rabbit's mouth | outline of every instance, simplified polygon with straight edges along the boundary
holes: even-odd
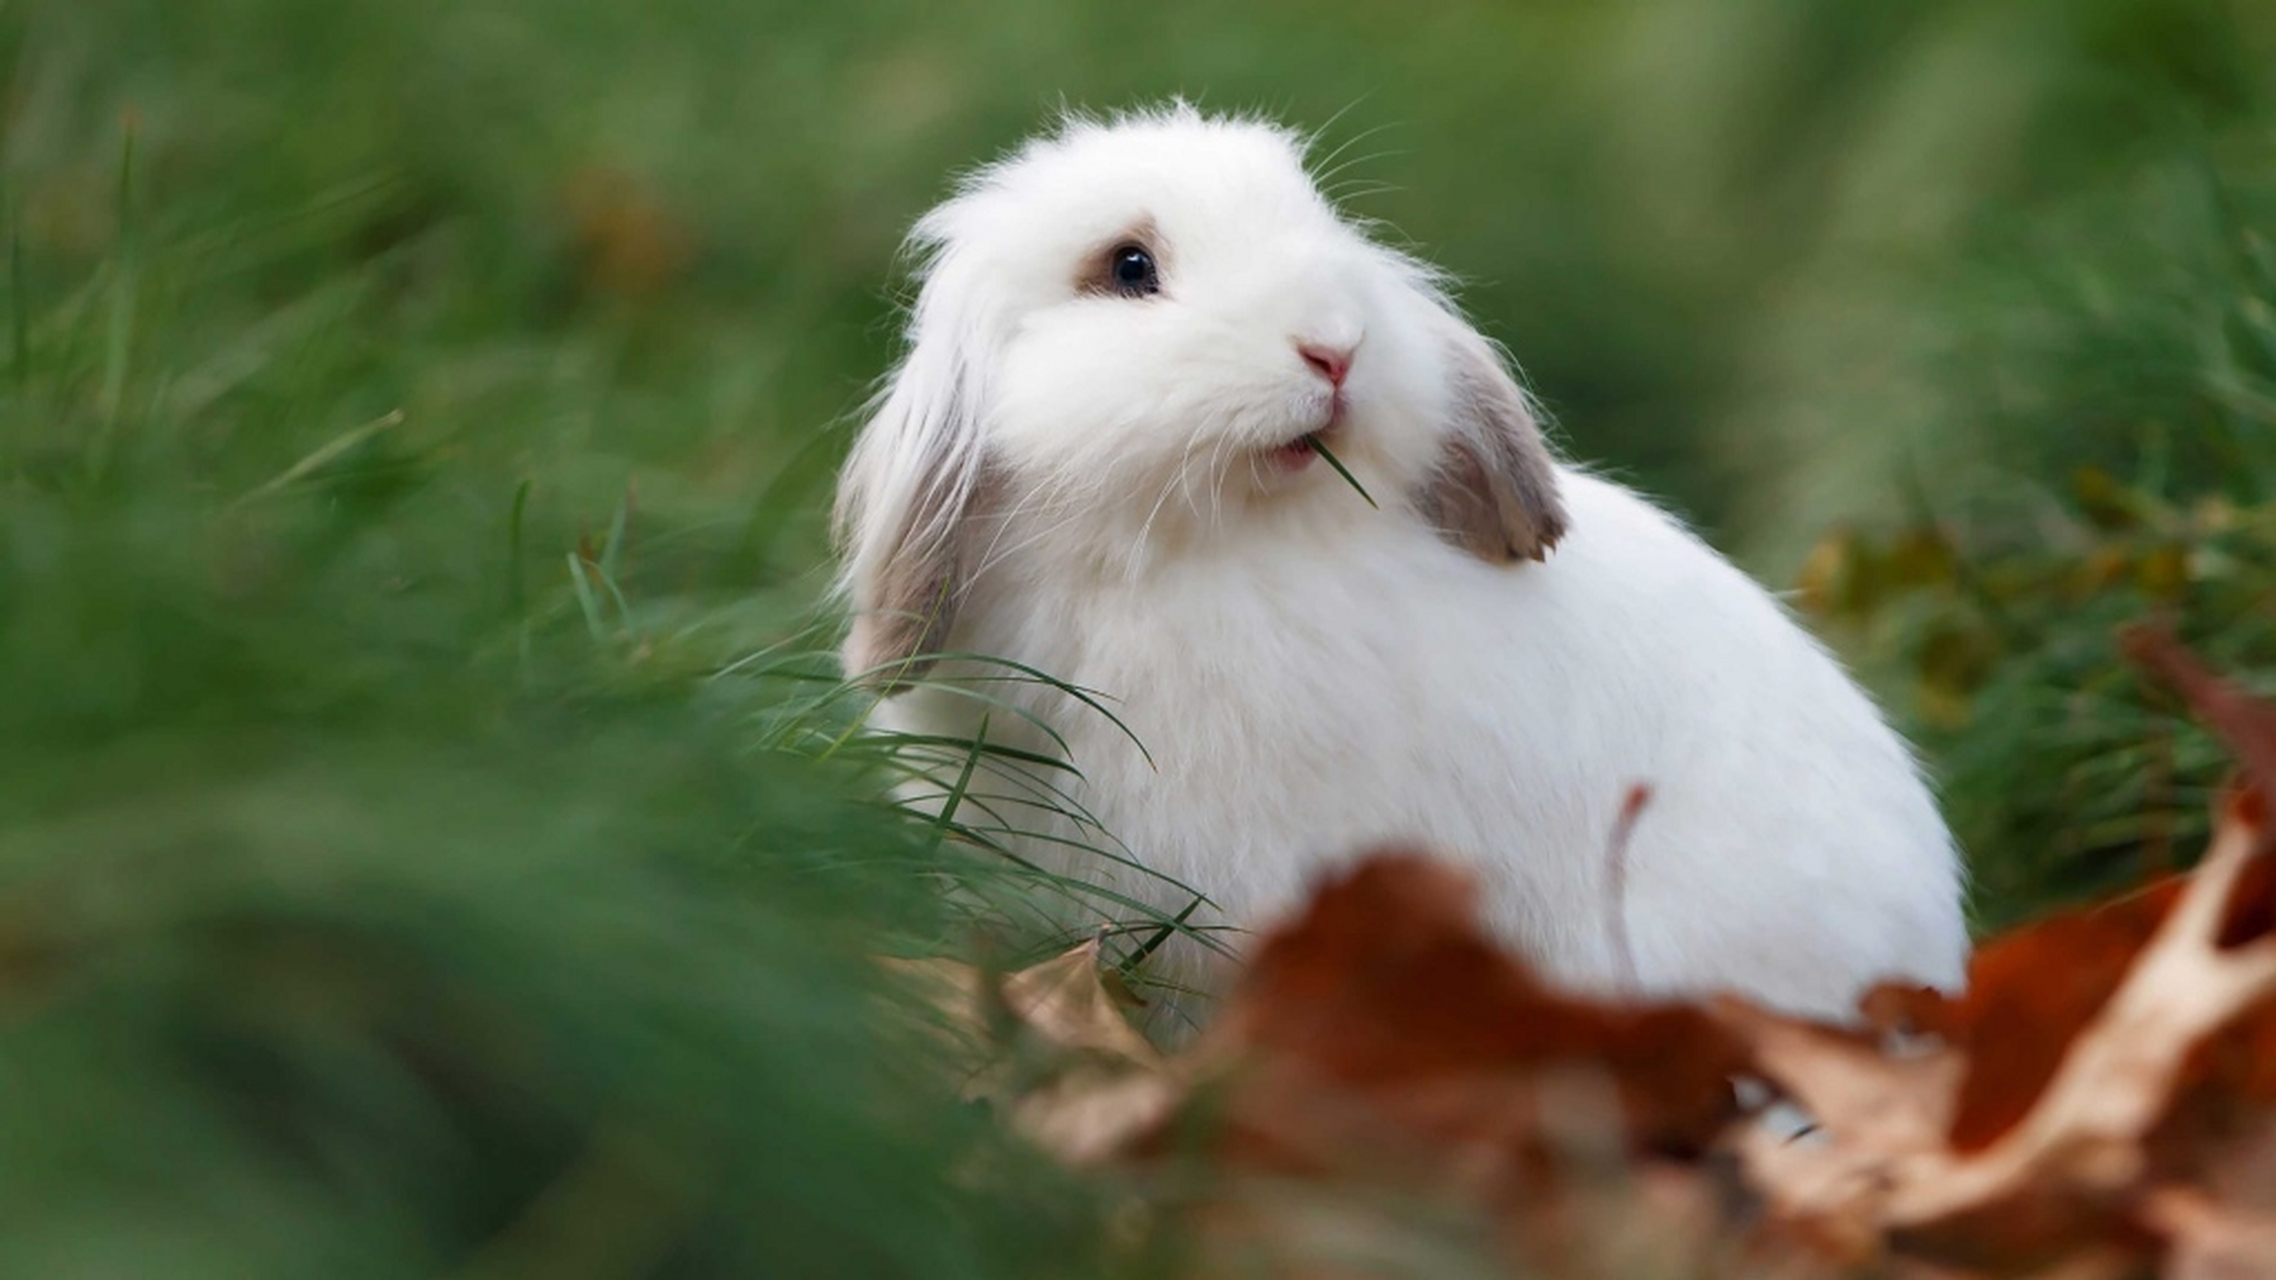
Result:
[[[1325,423],[1265,451],[1266,458],[1275,469],[1284,472],[1297,472],[1308,468],[1320,456],[1314,442],[1322,442],[1331,450],[1341,449],[1345,433],[1343,429],[1347,410],[1343,395],[1339,392],[1329,401]]]
[[[1309,432],[1289,442],[1273,447],[1267,451],[1267,459],[1276,470],[1287,472],[1300,471],[1312,465],[1318,455],[1313,443],[1316,433]]]

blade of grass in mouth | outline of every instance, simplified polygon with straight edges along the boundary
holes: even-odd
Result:
[[[1310,433],[1303,437],[1303,442],[1317,454],[1374,509],[1380,509],[1378,504],[1354,475],[1324,443],[1318,433]]]

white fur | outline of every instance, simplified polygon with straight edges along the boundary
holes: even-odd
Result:
[[[1203,890],[1230,921],[1257,924],[1293,904],[1319,869],[1379,841],[1421,843],[1480,869],[1495,927],[1551,974],[1576,986],[1678,993],[1730,988],[1792,1009],[1841,1017],[1865,984],[1892,977],[1956,988],[1967,951],[1955,850],[1908,751],[1827,653],[1762,589],[1634,492],[1566,466],[1557,472],[1569,528],[1545,562],[1491,563],[1450,545],[1406,503],[1444,448],[1455,394],[1442,330],[1459,322],[1428,269],[1369,240],[1317,192],[1291,134],[1261,122],[1207,118],[1181,105],[1106,122],[1075,120],[973,176],[914,232],[924,281],[910,325],[911,346],[850,458],[840,494],[849,590],[866,609],[894,558],[955,548],[959,568],[949,650],[1002,656],[1108,696],[1153,763],[1107,718],[1040,684],[994,683],[985,690],[1057,728],[1083,778],[1062,784],[1153,871]],[[1384,506],[1374,511],[1326,467],[1276,469],[1267,451],[1325,422],[1330,391],[1295,351],[1305,341],[1355,348],[1337,451]],[[1076,287],[1089,264],[1141,227],[1162,259],[1161,297],[1102,296]],[[928,683],[885,700],[878,725],[933,734],[971,734],[988,707]],[[1164,881],[1039,839],[1021,851],[1174,912],[1189,900]],[[1653,792],[1625,856],[1625,891],[1614,902],[1608,845],[1625,792],[1640,781]],[[998,707],[989,739],[1044,751],[1051,741]],[[1084,835],[1044,813],[1043,837]],[[951,661],[941,679],[986,673]]]

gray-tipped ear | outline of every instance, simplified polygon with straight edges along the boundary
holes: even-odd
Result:
[[[926,674],[934,663],[930,656],[944,649],[961,595],[960,549],[956,529],[962,517],[945,492],[929,487],[913,507],[892,551],[854,588],[854,613],[842,657],[847,674],[890,691]]]
[[[921,349],[899,370],[881,406],[862,431],[840,477],[835,517],[845,562],[843,586],[852,606],[851,628],[841,655],[847,675],[890,692],[927,673],[946,644],[966,583],[967,525],[982,485],[983,467],[970,381],[951,369],[935,368]]]
[[[1442,455],[1414,501],[1417,509],[1449,543],[1493,564],[1544,559],[1568,527],[1554,460],[1526,398],[1494,348],[1481,336],[1449,315],[1444,330],[1452,354],[1454,422]]]

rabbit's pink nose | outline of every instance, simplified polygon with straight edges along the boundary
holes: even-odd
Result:
[[[1330,382],[1331,386],[1341,388],[1350,368],[1353,352],[1351,347],[1337,347],[1307,342],[1298,344],[1298,352],[1309,366]]]

